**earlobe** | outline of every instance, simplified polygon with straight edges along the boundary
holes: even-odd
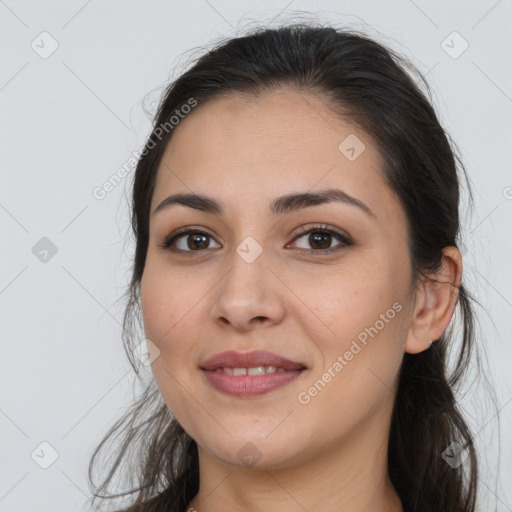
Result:
[[[451,246],[443,249],[443,263],[439,272],[423,281],[417,290],[415,306],[405,346],[405,352],[415,354],[430,348],[432,341],[440,338],[447,329],[454,312],[462,276],[462,258],[457,248]]]

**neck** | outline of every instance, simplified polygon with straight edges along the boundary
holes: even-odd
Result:
[[[187,512],[223,512],[227,510],[244,510],[250,512],[295,512],[299,510],[321,510],[325,512],[365,512],[372,509],[381,512],[402,512],[402,504],[388,477],[387,464],[388,431],[383,427],[382,416],[372,424],[358,425],[340,442],[324,447],[321,453],[316,453],[314,457],[286,467],[272,468],[242,467],[224,463],[199,447],[200,490],[187,508]]]

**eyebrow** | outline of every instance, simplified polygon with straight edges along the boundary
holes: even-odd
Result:
[[[279,197],[272,202],[269,208],[270,215],[275,216],[281,215],[309,207],[332,202],[340,202],[352,206],[357,207],[368,215],[376,218],[374,212],[364,203],[358,199],[351,196],[345,192],[339,189],[329,189],[316,192],[293,193]],[[198,194],[174,194],[163,200],[155,209],[152,216],[176,204],[179,204],[211,214],[222,214],[223,210],[222,204],[210,197]]]

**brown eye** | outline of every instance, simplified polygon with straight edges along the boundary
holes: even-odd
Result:
[[[346,236],[325,226],[322,225],[303,230],[303,232],[294,239],[294,244],[299,250],[299,252],[306,254],[327,253],[336,251],[346,246],[350,246],[353,242]],[[305,239],[305,245],[300,245],[296,242],[302,239]],[[333,246],[331,245],[335,239],[340,242]]]
[[[314,232],[309,235],[308,241],[314,249],[325,249],[329,248],[331,241],[332,235],[329,233],[324,233]]]
[[[160,246],[166,249],[177,252],[200,252],[209,248],[210,248],[210,240],[214,240],[208,233],[191,228],[186,228],[179,232],[174,234],[173,234],[166,238]]]
[[[208,245],[208,239],[207,235],[201,234],[194,234],[190,235],[186,235],[185,238],[188,248],[192,249],[206,249]]]

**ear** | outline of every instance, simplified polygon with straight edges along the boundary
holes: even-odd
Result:
[[[405,352],[413,354],[421,352],[429,348],[432,341],[439,339],[447,328],[454,312],[462,277],[462,258],[458,249],[453,246],[443,248],[443,261],[442,266],[438,273],[428,276],[418,287],[416,294],[413,312],[405,346]]]

